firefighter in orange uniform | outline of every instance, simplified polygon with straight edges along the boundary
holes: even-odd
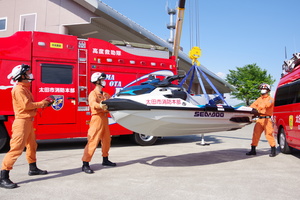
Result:
[[[91,109],[91,115],[92,115],[89,127],[88,134],[88,138],[87,136],[88,141],[85,147],[82,159],[83,163],[82,170],[83,172],[90,174],[95,172],[90,168],[89,164],[96,149],[101,140],[101,144],[103,160],[102,165],[107,166],[116,166],[116,164],[108,160],[108,154],[110,147],[111,139],[108,121],[108,114],[107,105],[101,103],[111,97],[108,93],[102,91],[106,84],[105,80],[106,74],[99,72],[94,72],[91,77],[91,82],[95,84],[95,89],[90,92],[88,100],[89,100],[89,105]]]
[[[268,94],[270,91],[270,87],[268,84],[262,83],[259,88],[261,92],[261,97],[260,97],[254,102],[249,106],[253,108],[254,113],[259,116],[258,117],[253,132],[252,142],[251,147],[251,151],[245,154],[248,155],[256,155],[256,148],[260,139],[261,135],[264,130],[266,138],[267,139],[271,147],[271,153],[268,155],[271,157],[275,157],[276,155],[276,145],[275,140],[273,134],[273,126],[271,117],[273,113],[274,103],[274,99]]]
[[[34,102],[33,96],[29,89],[31,85],[31,81],[33,80],[33,75],[29,71],[30,67],[27,65],[19,65],[14,67],[12,71],[8,76],[9,80],[11,78],[15,81],[17,81],[17,85],[12,89],[12,93],[13,107],[15,115],[15,119],[12,126],[12,137],[10,141],[10,150],[5,156],[2,163],[0,183],[0,187],[7,188],[7,189],[16,188],[17,184],[13,183],[9,178],[9,173],[17,159],[22,153],[26,146],[26,158],[29,164],[29,170],[28,175],[43,175],[48,173],[47,171],[41,170],[36,166],[36,155],[37,145],[33,125],[33,120],[38,108],[43,108],[48,106],[54,101],[49,97],[39,102]]]

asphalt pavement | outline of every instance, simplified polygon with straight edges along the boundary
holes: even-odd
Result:
[[[80,170],[82,165],[81,159],[86,140],[84,139],[57,140],[40,141],[37,154],[39,168],[48,170],[49,174],[41,176],[28,176],[28,165],[25,158],[25,152],[19,158],[10,174],[11,180],[20,186],[14,189],[6,189],[0,188],[0,200],[58,199],[63,200],[91,199],[112,200],[176,200],[182,199],[197,200],[201,199],[208,200],[256,200],[299,199],[300,193],[300,181],[298,177],[300,173],[300,150],[288,155],[277,152],[277,157],[269,157],[270,148],[263,134],[255,156],[245,156],[250,149],[253,124],[236,131],[218,132],[205,134],[205,142],[210,145],[201,146],[201,135],[167,137],[158,140],[155,145],[143,147],[132,144],[128,138],[119,137],[113,138],[109,159],[117,163],[117,167],[105,167],[101,165],[102,159],[100,146],[96,151],[90,164],[95,174],[86,174]],[[6,153],[0,153],[1,161]]]

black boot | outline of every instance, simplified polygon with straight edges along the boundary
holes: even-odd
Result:
[[[276,147],[271,147],[271,153],[268,155],[271,157],[275,157],[276,155]]]
[[[30,163],[29,166],[29,170],[28,174],[29,176],[38,175],[44,175],[49,173],[45,170],[40,170],[38,167],[37,169],[36,162],[32,163]]]
[[[1,187],[8,189],[10,189],[18,187],[18,185],[12,182],[9,178],[9,172],[11,171],[7,170],[1,170],[0,186]]]
[[[116,163],[114,163],[108,160],[108,157],[103,157],[103,160],[102,165],[109,166],[116,166]]]
[[[82,171],[83,171],[88,174],[91,174],[95,172],[91,169],[90,170],[89,162],[85,162],[83,161]]]
[[[251,151],[245,154],[248,155],[256,155],[256,146],[251,146]]]

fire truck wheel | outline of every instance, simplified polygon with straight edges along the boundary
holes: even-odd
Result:
[[[285,132],[283,128],[281,128],[279,134],[279,139],[278,137],[279,142],[280,150],[282,153],[287,154],[291,153],[291,149],[288,145],[286,140],[286,136]]]
[[[9,145],[9,141],[10,139],[6,130],[2,124],[0,124],[0,152],[2,152],[2,151],[7,149]]]
[[[142,146],[148,146],[152,145],[156,142],[157,138],[158,137],[153,136],[149,136],[142,134],[137,133],[133,133],[132,138],[135,143]]]

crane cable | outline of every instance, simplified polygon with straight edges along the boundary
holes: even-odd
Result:
[[[191,49],[189,53],[189,57],[191,58],[193,66],[195,64],[198,66],[200,66],[200,62],[197,60],[201,55],[200,42],[200,28],[199,21],[200,17],[199,10],[199,0],[190,0],[189,3],[189,10],[190,10],[189,15],[189,19],[190,39],[190,47]]]
[[[190,48],[192,48],[194,46],[200,46],[200,23],[199,4],[199,0],[190,0],[189,3],[189,11],[190,9],[189,16],[189,20],[190,38]]]

